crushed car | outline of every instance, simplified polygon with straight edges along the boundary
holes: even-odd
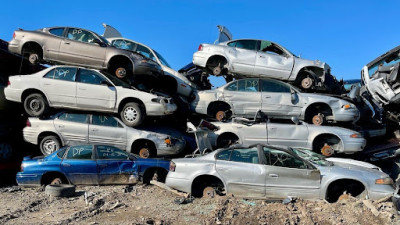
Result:
[[[259,119],[257,115],[254,120],[237,117],[228,122],[211,122],[219,129],[208,135],[212,145],[218,148],[225,147],[237,143],[248,145],[259,143],[273,145],[282,145],[291,147],[312,149],[314,152],[321,153],[326,156],[330,156],[336,153],[354,154],[363,150],[366,145],[366,141],[361,134],[355,131],[340,127],[328,126],[318,126],[306,123],[301,121],[297,118],[293,116],[292,121],[287,120],[283,120],[275,122],[269,120],[263,116]]]
[[[169,161],[160,159],[142,159],[134,155],[112,146],[102,145],[79,145],[75,146],[65,147],[47,156],[31,158],[32,157],[25,157],[21,165],[21,171],[17,173],[16,179],[19,186],[39,186],[51,184],[97,185],[134,184],[141,180],[146,183],[149,183],[153,176],[157,173],[157,179],[163,181],[168,171],[169,165]]]
[[[218,26],[220,33],[219,39],[217,40],[218,44],[199,44],[198,51],[193,54],[193,64],[194,64],[208,71],[208,73],[218,76],[224,74],[230,74],[237,78],[254,77],[272,78],[290,82],[299,87],[306,90],[313,89],[319,90],[339,91],[339,82],[331,74],[331,69],[329,65],[318,60],[309,60],[300,58],[285,48],[275,43],[270,41],[250,39],[244,39],[232,40],[232,36],[225,26]]]
[[[68,108],[78,110],[87,110],[114,113],[119,114],[124,124],[133,127],[140,125],[147,116],[160,116],[172,114],[176,111],[177,107],[172,98],[159,93],[149,93],[138,90],[132,87],[127,83],[103,71],[71,66],[53,66],[32,75],[18,75],[9,77],[8,85],[4,90],[5,95],[7,100],[22,103],[26,112],[29,116],[38,117],[46,114],[50,107],[55,108]]]
[[[32,31],[28,31],[20,29],[15,31],[13,35],[13,39],[9,42],[8,48],[10,52],[27,57],[31,64],[37,64],[43,62],[55,62],[60,64],[64,64],[89,67],[97,69],[104,69],[108,71],[119,78],[123,78],[129,75],[150,75],[157,76],[164,75],[160,65],[154,61],[145,57],[140,54],[113,47],[106,39],[92,31],[86,30],[81,28],[69,27],[51,27],[49,28],[44,28]]]
[[[262,78],[244,78],[246,79],[235,80],[214,90],[197,91],[196,95],[196,99],[191,102],[191,106],[196,113],[207,115],[219,120],[228,119],[230,114],[252,118],[259,109],[271,118],[278,118],[289,119],[294,116],[313,124],[320,125],[329,122],[356,122],[359,118],[359,111],[355,105],[345,100],[339,98],[313,93],[304,93],[297,88],[284,82],[272,79]]]
[[[235,146],[214,151],[203,156],[192,158],[175,159],[171,160],[169,172],[166,179],[166,185],[172,188],[198,196],[214,191],[221,194],[234,194],[235,196],[273,199],[284,199],[288,197],[296,197],[306,199],[325,199],[330,202],[335,202],[345,192],[354,196],[365,197],[374,200],[393,195],[394,191],[393,179],[372,165],[365,166],[366,162],[358,164],[353,161],[347,164],[346,159],[333,162],[328,161],[322,156],[310,151],[285,147],[277,147],[259,144],[248,146]]]
[[[138,155],[142,158],[156,157],[162,155],[174,155],[178,154],[184,150],[186,142],[178,136],[170,135],[154,132],[141,130],[132,128],[125,125],[117,118],[110,115],[96,113],[68,112],[61,112],[48,118],[27,118],[26,126],[23,130],[23,136],[25,141],[39,146],[41,151],[44,155],[48,155],[63,146],[81,144],[97,144],[101,143],[120,148]]]

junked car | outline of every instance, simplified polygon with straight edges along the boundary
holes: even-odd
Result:
[[[160,93],[149,93],[137,90],[126,83],[103,71],[70,66],[55,66],[31,75],[19,75],[9,77],[8,85],[4,90],[5,95],[7,100],[23,103],[26,113],[31,116],[38,117],[46,113],[50,107],[57,108],[66,108],[80,110],[85,110],[114,113],[118,113],[125,124],[132,127],[140,125],[146,116],[161,116],[171,114],[176,111],[177,107],[171,98]]]
[[[244,39],[232,40],[232,36],[226,27],[218,26],[220,31],[219,44],[199,44],[198,51],[193,54],[193,63],[198,66],[204,68],[212,74],[218,76],[222,74],[233,74],[235,78],[254,77],[272,78],[291,82],[304,89],[321,88],[325,88],[325,80],[329,75],[329,80],[335,80],[330,73],[331,67],[325,63],[315,59],[314,61],[300,58],[278,44],[270,41],[250,39]]]
[[[63,146],[69,145],[86,144],[106,144],[120,148],[138,155],[143,158],[155,157],[161,155],[174,155],[183,151],[185,147],[185,140],[171,135],[141,130],[129,127],[123,124],[118,118],[105,114],[77,112],[61,112],[48,118],[27,118],[26,126],[23,130],[23,136],[25,141],[39,146],[41,151],[44,155],[48,155]]]
[[[112,146],[102,145],[79,145],[77,146],[65,147],[47,156],[31,158],[25,157],[21,165],[21,170],[16,176],[18,185],[25,186],[37,186],[66,183],[77,185],[94,185],[127,184],[134,184],[141,180],[148,184],[156,172],[159,181],[164,180],[168,170],[169,161],[158,159],[143,159]]]
[[[321,94],[305,93],[293,86],[284,82],[272,79],[247,78],[233,81],[216,89],[197,92],[196,98],[191,104],[194,111],[198,113],[207,115],[215,118],[221,120],[232,114],[236,116],[252,117],[259,109],[271,118],[278,118],[289,119],[294,116],[313,124],[320,125],[326,122],[356,122],[359,118],[359,111],[355,105],[345,100]]]
[[[352,154],[363,150],[366,144],[366,141],[361,134],[355,131],[340,127],[328,126],[319,126],[305,123],[300,121],[295,117],[290,121],[271,122],[262,118],[260,119],[250,120],[243,118],[234,118],[229,122],[211,122],[219,129],[208,135],[212,146],[222,147],[226,147],[237,142],[241,144],[248,145],[260,143],[263,144],[284,146],[309,149],[326,156],[330,156],[335,153],[339,153]]]
[[[166,180],[166,186],[198,196],[212,192],[232,194],[239,197],[249,197],[275,199],[284,199],[288,197],[297,197],[305,199],[325,199],[330,202],[335,202],[345,191],[353,196],[366,196],[373,200],[392,195],[394,191],[393,181],[389,176],[378,169],[370,168],[374,165],[368,166],[352,162],[347,164],[345,159],[340,162],[329,162],[319,155],[310,151],[281,147],[276,147],[258,144],[250,146],[238,146],[214,151],[206,155],[195,158],[172,159]]]
[[[154,61],[147,58],[142,55],[113,47],[106,39],[92,31],[86,30],[81,28],[69,27],[52,27],[29,31],[20,29],[15,31],[13,35],[13,39],[9,42],[8,48],[10,52],[28,57],[30,63],[35,64],[40,63],[41,61],[72,65],[89,67],[97,69],[105,69],[119,78],[123,78],[127,75],[149,75],[158,76],[163,74],[160,65]]]
[[[110,42],[112,46],[123,49],[138,53],[150,59],[156,61],[160,65],[163,70],[165,75],[174,78],[174,83],[173,87],[177,93],[188,98],[196,88],[196,85],[190,81],[183,75],[175,70],[174,71],[171,67],[161,54],[149,47],[141,43],[122,37],[121,33],[113,27],[104,23],[105,30],[103,36],[105,38]],[[163,84],[166,85],[166,83]]]

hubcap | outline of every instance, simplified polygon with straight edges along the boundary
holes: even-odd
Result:
[[[38,62],[39,58],[38,54],[31,54],[29,57],[29,62],[32,64],[36,64]]]
[[[223,111],[218,111],[216,114],[216,118],[218,121],[222,121],[225,117],[225,112]]]
[[[141,150],[140,148],[139,155],[141,158],[149,158],[150,154],[150,152],[148,148],[142,148]]]
[[[322,125],[324,120],[324,115],[323,115],[320,113],[319,113],[313,117],[312,120],[313,124],[316,125]]]
[[[328,156],[328,157],[332,155],[334,152],[333,148],[329,145],[325,143],[325,145],[321,148],[321,152],[324,156]]]
[[[55,151],[56,149],[57,151],[57,145],[55,141],[51,140],[48,140],[43,143],[43,148],[44,152],[48,155]]]
[[[212,187],[206,187],[203,191],[203,197],[209,198],[213,198],[215,195],[215,189]]]
[[[126,75],[126,69],[122,67],[120,67],[116,69],[115,73],[118,78],[124,78]]]
[[[221,74],[221,69],[220,64],[213,69],[213,74],[217,76]]]
[[[133,107],[127,107],[124,112],[124,118],[126,121],[133,122],[137,120],[138,116],[138,111]]]
[[[36,99],[32,99],[29,104],[29,108],[33,111],[36,112],[40,111],[41,107],[42,109],[42,104],[40,100]]]
[[[301,86],[305,89],[309,89],[312,85],[313,80],[311,78],[307,77],[308,78],[304,78],[301,83]]]

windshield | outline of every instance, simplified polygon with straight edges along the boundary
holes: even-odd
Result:
[[[132,88],[129,84],[119,79],[104,71],[101,71],[101,73],[105,76],[116,86],[120,86],[126,88]]]
[[[168,67],[171,68],[171,67],[168,63],[162,56],[162,55],[158,53],[158,52],[153,49],[154,53],[156,54],[160,61],[163,65]]]
[[[368,68],[368,72],[370,77],[377,71],[379,66],[390,66],[396,64],[400,62],[400,52],[397,51],[374,64]]]
[[[320,166],[331,166],[333,165],[332,162],[325,160],[325,157],[310,150],[302,149],[293,149],[295,148],[291,149],[300,157],[304,159]]]

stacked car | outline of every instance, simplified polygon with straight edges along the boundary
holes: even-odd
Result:
[[[393,194],[393,180],[378,167],[365,162],[327,157],[344,153],[354,155],[363,151],[368,143],[366,137],[385,135],[380,132],[371,131],[356,122],[376,119],[380,100],[384,104],[398,104],[397,92],[399,48],[395,49],[367,65],[363,70],[363,79],[370,96],[358,86],[347,92],[331,73],[331,66],[318,60],[308,60],[298,57],[282,46],[271,41],[250,39],[232,39],[232,35],[226,27],[218,26],[220,33],[216,44],[201,44],[193,56],[193,65],[174,71],[160,53],[141,43],[124,37],[112,26],[103,24],[105,31],[103,35],[84,29],[72,27],[51,27],[34,31],[16,30],[9,44],[9,51],[20,55],[32,65],[43,64],[51,65],[34,74],[10,76],[4,92],[7,100],[20,103],[28,117],[23,133],[25,141],[38,146],[45,157],[37,159],[25,158],[22,165],[23,171],[17,175],[19,185],[32,185],[62,183],[83,184],[133,184],[138,179],[149,180],[155,172],[164,180],[169,165],[169,171],[166,182],[171,187],[196,195],[209,194],[209,192],[228,193],[249,197],[284,198],[288,196],[335,201],[345,191],[354,196],[363,195],[375,199]],[[203,119],[197,129],[191,124],[198,150],[184,152],[190,145],[181,121],[197,123]],[[143,160],[138,158],[150,158],[194,152],[203,155],[193,159],[174,159],[169,163],[164,160]],[[207,83],[209,75],[224,76],[227,83],[213,90]],[[167,132],[162,132],[159,118],[168,118]],[[373,85],[379,81],[384,87]],[[383,127],[385,121],[377,120]],[[391,90],[385,89],[390,84]]]

